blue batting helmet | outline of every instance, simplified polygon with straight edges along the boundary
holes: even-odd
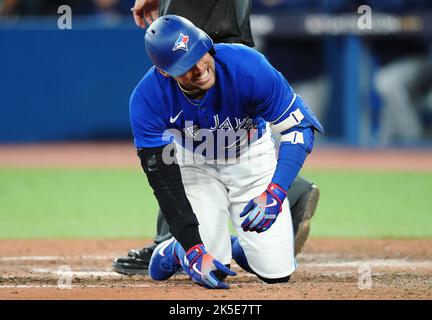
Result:
[[[180,76],[185,73],[195,65],[213,46],[213,42],[209,36],[203,31],[195,26],[192,22],[185,18],[175,15],[166,15],[160,17],[151,24],[148,28],[145,35],[145,45],[147,53],[154,65],[174,77]]]

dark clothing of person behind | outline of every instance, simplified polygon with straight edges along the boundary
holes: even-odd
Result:
[[[245,0],[160,0],[159,9],[159,16],[170,14],[174,14],[182,16],[194,22],[195,25],[206,32],[213,40],[216,43],[222,42],[227,43],[242,43],[253,48],[254,44],[252,36],[249,18],[251,5],[250,1]]]

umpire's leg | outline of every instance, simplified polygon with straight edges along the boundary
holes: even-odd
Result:
[[[160,208],[158,213],[157,220],[157,233],[154,242],[156,245],[171,238],[172,236],[169,231],[169,227],[164,217],[162,212]]]

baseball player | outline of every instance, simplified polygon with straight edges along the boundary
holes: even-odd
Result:
[[[287,282],[296,268],[293,225],[287,198],[287,192],[302,166],[308,153],[312,151],[315,131],[323,132],[322,126],[301,98],[295,94],[286,80],[258,51],[241,44],[214,44],[208,35],[185,18],[175,15],[165,15],[155,20],[146,31],[145,40],[146,51],[154,65],[145,75],[133,92],[130,101],[130,113],[133,135],[139,158],[173,236],[156,247],[150,260],[149,273],[153,280],[166,280],[182,268],[193,281],[207,288],[228,288],[223,278],[236,274],[229,269],[232,257],[245,270],[254,274],[267,283]],[[282,134],[277,158],[271,131]],[[230,236],[228,224],[229,217],[239,237]]]
[[[196,6],[196,0],[136,0],[135,5],[132,9],[134,19],[137,26],[144,28],[152,23],[159,16],[173,13],[187,18],[208,34],[215,43],[241,43],[253,47],[254,43],[251,32],[249,19],[251,2],[247,0],[234,1],[230,0],[206,1],[202,2],[200,6]],[[319,189],[315,185],[301,177],[297,176],[288,191],[288,198],[294,227],[295,241],[295,255],[300,252],[309,234],[309,222],[315,211],[319,197]],[[119,273],[131,275],[136,274],[148,274],[148,264],[156,245],[172,237],[169,231],[169,227],[165,220],[161,211],[159,210],[157,222],[157,234],[152,245],[139,249],[130,249],[127,257],[119,257],[113,261],[113,270]]]

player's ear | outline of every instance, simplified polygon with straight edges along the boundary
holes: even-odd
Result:
[[[156,67],[159,72],[164,76],[166,77],[170,77],[170,75],[161,69],[157,67]]]

